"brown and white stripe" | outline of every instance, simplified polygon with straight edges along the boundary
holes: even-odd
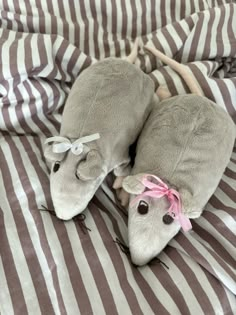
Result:
[[[179,233],[160,254],[160,258],[168,267],[158,263],[141,268],[134,267],[115,242],[116,238],[127,244],[127,214],[116,202],[108,177],[86,210],[86,226],[92,230],[84,234],[78,221],[63,223],[48,213],[39,210],[43,205],[52,208],[49,185],[49,171],[43,156],[42,146],[45,138],[58,133],[64,104],[71,85],[82,70],[98,59],[110,56],[123,56],[128,54],[134,38],[140,35],[144,43],[150,41],[165,53],[186,64],[198,80],[204,94],[227,110],[236,122],[236,3],[228,0],[193,0],[189,1],[139,0],[111,0],[52,1],[42,0],[1,0],[0,5],[0,149],[0,240],[0,314],[5,315],[48,314],[52,315],[83,314],[224,314],[231,315],[236,313],[236,157],[236,148],[217,190],[200,218],[193,223],[194,230],[187,235]],[[173,95],[189,92],[186,85],[172,69],[162,65],[150,55],[140,56],[137,64],[151,76],[157,86],[165,83]]]

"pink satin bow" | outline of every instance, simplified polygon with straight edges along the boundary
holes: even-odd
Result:
[[[180,197],[179,193],[175,190],[173,189],[169,189],[169,188],[159,177],[152,175],[147,174],[143,176],[142,182],[145,187],[149,189],[136,197],[132,202],[132,204],[137,201],[141,199],[144,196],[148,196],[154,198],[161,198],[166,195],[170,203],[170,207],[168,210],[169,215],[170,215],[179,221],[182,228],[185,232],[191,229],[192,227],[190,220],[182,213],[181,208],[181,204]],[[151,177],[156,179],[159,183],[158,185],[148,180],[147,177]]]

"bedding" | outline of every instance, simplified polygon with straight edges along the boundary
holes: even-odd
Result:
[[[82,215],[69,222],[61,221],[44,209],[52,209],[49,182],[49,169],[43,155],[43,144],[46,138],[58,134],[65,100],[76,77],[87,67],[99,60],[109,56],[123,57],[129,53],[133,40],[139,35],[144,44],[150,42],[166,54],[187,65],[197,79],[203,92],[208,98],[221,105],[236,122],[236,1],[216,0],[167,1],[161,0],[111,0],[70,1],[24,0],[0,0],[0,7],[0,171],[0,311],[1,315],[107,314],[174,314],[208,314],[236,314],[236,145],[234,148],[230,162],[216,191],[208,203],[202,216],[192,222],[193,230],[188,233],[180,232],[151,264],[138,268],[131,264],[127,247],[127,214],[117,201],[112,187],[112,175],[108,176]],[[145,50],[139,57],[136,64],[153,79],[156,87],[165,83],[172,95],[188,93],[186,85],[172,69],[163,65]]]

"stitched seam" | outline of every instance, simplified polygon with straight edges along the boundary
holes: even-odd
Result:
[[[197,117],[195,121],[195,125],[190,135],[186,141],[184,148],[184,149],[180,155],[180,156],[169,179],[170,182],[172,178],[173,177],[176,170],[182,160],[183,157],[186,151],[188,145],[190,141],[191,140],[192,140],[194,135],[194,131],[195,131],[198,119],[199,116],[201,111],[202,111],[202,108],[200,108],[197,114]]]
[[[102,79],[101,83],[98,88],[97,92],[94,97],[93,103],[91,105],[87,114],[87,116],[83,123],[81,130],[80,135],[83,133],[85,124],[87,123],[89,116],[96,102],[97,98],[98,95],[104,82],[104,77],[103,80]]]

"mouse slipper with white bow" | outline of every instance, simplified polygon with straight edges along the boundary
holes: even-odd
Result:
[[[205,206],[217,187],[231,156],[235,138],[235,126],[231,118],[222,108],[205,97],[189,94],[191,95],[176,96],[156,104],[145,125],[137,144],[135,163],[130,176],[126,177],[122,184],[124,189],[131,194],[129,208],[128,233],[131,258],[135,265],[144,265],[161,252],[168,243],[178,232],[182,228],[185,232],[192,228],[190,219],[199,218]]]
[[[115,58],[108,58],[94,64],[82,72],[72,87],[63,112],[60,136],[52,137],[46,140],[45,157],[52,163],[50,179],[50,189],[56,215],[61,219],[68,220],[85,210],[89,202],[108,173],[112,171],[118,176],[128,175],[130,170],[129,165],[129,147],[136,139],[141,130],[146,119],[152,108],[153,98],[155,98],[153,81],[137,67],[126,60]]]

